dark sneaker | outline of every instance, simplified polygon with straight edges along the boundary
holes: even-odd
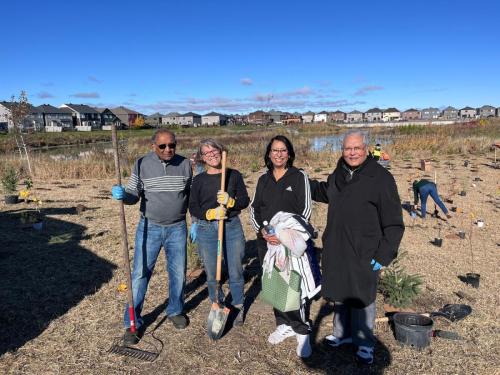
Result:
[[[138,335],[138,331],[137,331],[134,333],[131,332],[130,329],[129,327],[128,330],[127,328],[123,337],[123,341],[124,345],[128,346],[131,345],[136,345],[139,341],[140,339]]]
[[[234,320],[232,325],[238,327],[243,326],[244,322],[244,309],[242,308],[240,308],[237,315]]]
[[[185,316],[181,314],[178,315],[170,316],[168,318],[173,324],[176,329],[184,329],[186,328],[188,324],[187,320]]]

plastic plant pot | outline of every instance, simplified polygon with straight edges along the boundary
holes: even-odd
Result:
[[[433,242],[433,246],[434,245],[438,247],[441,247],[442,245],[443,240],[442,238],[438,238],[436,237]]]
[[[458,211],[457,210],[457,208],[458,207],[455,206],[451,207],[451,211],[454,212]]]
[[[484,226],[484,221],[482,219],[478,219],[476,223],[478,227],[479,228],[485,227]]]
[[[467,160],[465,160],[464,163],[464,167],[467,167],[469,165],[469,161]]]
[[[458,235],[461,239],[465,239],[465,233],[464,231],[460,231],[459,230]]]
[[[459,195],[462,196],[466,196],[466,191],[460,191]]]
[[[17,204],[18,202],[18,195],[5,195],[4,198],[5,204]]]
[[[428,317],[413,313],[396,313],[393,318],[395,331],[395,336],[398,341],[405,345],[407,345],[418,349],[423,348],[429,345],[433,326],[433,320]]]
[[[468,273],[464,276],[466,276],[465,281],[465,283],[471,286],[476,289],[479,288],[480,278],[480,274],[474,273]]]

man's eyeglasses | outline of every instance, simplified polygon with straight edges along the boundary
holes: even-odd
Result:
[[[343,148],[343,151],[349,153],[353,151],[356,153],[357,153],[363,150],[365,148],[363,147],[346,147],[348,148]]]
[[[288,153],[288,150],[287,149],[271,149],[271,153],[276,155],[282,153],[280,154],[284,154]]]
[[[159,149],[163,150],[167,148],[168,147],[170,149],[175,149],[176,147],[176,143],[167,143],[169,144],[164,144],[156,145]]]
[[[220,152],[219,150],[215,149],[212,150],[204,152],[201,153],[202,156],[215,156],[219,154]]]

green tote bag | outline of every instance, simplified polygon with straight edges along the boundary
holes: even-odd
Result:
[[[278,310],[284,312],[299,310],[300,306],[301,293],[300,289],[301,281],[301,277],[299,273],[293,270],[280,271],[276,266],[274,266],[270,278],[268,273],[263,272],[262,279],[262,290],[260,294],[260,299],[264,302],[271,305]],[[284,278],[289,272],[289,282]]]

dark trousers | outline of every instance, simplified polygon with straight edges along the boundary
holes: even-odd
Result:
[[[302,305],[299,310],[284,312],[278,310],[273,308],[274,313],[277,326],[283,324],[287,325],[291,327],[295,333],[304,335],[309,333],[310,327],[308,323],[307,324],[309,312],[308,306]],[[267,242],[262,238],[258,238],[257,240],[259,261],[262,266],[265,255],[267,251]]]

